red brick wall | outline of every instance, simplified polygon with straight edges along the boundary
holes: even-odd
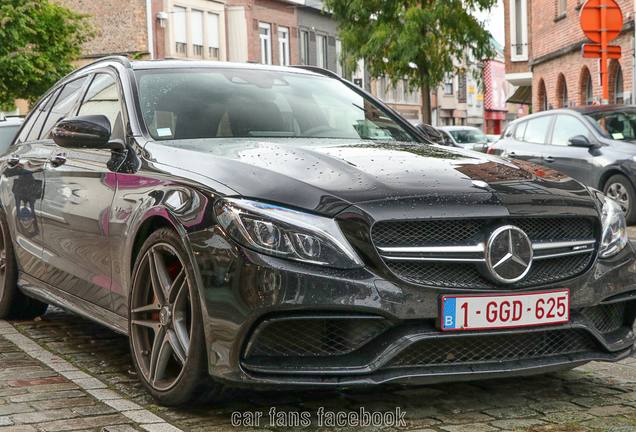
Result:
[[[148,52],[146,11],[145,0],[100,0],[96,1],[76,0],[52,0],[76,11],[91,14],[97,34],[95,38],[84,45],[86,55],[93,56],[120,53]]]
[[[555,22],[555,18],[557,18],[557,2],[554,0],[533,0],[532,15],[533,29],[532,27],[533,37],[532,41],[533,58],[537,59],[545,55],[566,47],[574,43],[587,40],[580,26],[580,10],[575,9],[580,4],[579,0],[566,0],[566,12],[565,17]],[[624,17],[633,15],[634,9],[634,5],[633,0],[616,0],[621,9]]]
[[[248,36],[248,61],[260,63],[261,59],[260,50],[259,22],[268,23],[271,25],[271,37],[272,65],[280,65],[279,53],[278,30],[278,25],[290,28],[290,64],[299,64],[299,57],[296,5],[272,0],[254,0],[252,3],[245,0],[228,0],[228,6],[244,6],[246,15]]]
[[[578,50],[571,53],[543,63],[538,64],[533,66],[533,108],[535,112],[539,110],[539,103],[538,84],[542,78],[545,82],[548,104],[555,108],[560,106],[560,95],[558,82],[559,74],[563,74],[568,91],[568,99],[574,102],[577,107],[585,104],[584,98],[587,81],[584,76],[584,67],[588,68],[592,78],[593,92],[594,99],[600,101],[602,97],[602,90],[599,77],[599,63],[598,59],[583,58]],[[622,50],[622,58],[614,62],[610,68],[610,97],[613,97],[614,78],[617,70],[616,64],[620,64],[623,76],[624,91],[632,93],[632,103],[633,101],[632,76],[631,58],[634,53],[630,46],[630,40],[634,36],[630,33],[619,36],[612,44],[620,45]]]
[[[165,12],[163,5],[163,0],[152,0],[151,8],[152,10],[151,17],[152,15],[152,22],[154,38],[154,59],[165,59],[165,32],[168,25],[167,21],[164,21],[165,28],[161,28],[160,20],[155,17],[160,12]]]
[[[512,0],[504,0],[504,19],[506,43],[504,52],[506,67],[506,73],[521,73],[530,71],[529,61],[517,62],[512,62],[511,59],[510,36],[510,7],[509,2]],[[533,55],[533,41],[532,37],[533,33],[532,18],[533,1],[537,0],[527,0],[528,20],[528,59],[532,61]]]

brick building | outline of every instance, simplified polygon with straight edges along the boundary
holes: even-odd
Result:
[[[602,101],[602,90],[600,75],[600,63],[598,59],[585,58],[581,57],[581,44],[590,42],[580,28],[579,15],[584,2],[580,0],[504,0],[506,35],[506,79],[513,84],[521,86],[516,97],[525,90],[531,99],[534,112],[568,106],[586,105]],[[634,4],[632,0],[617,0],[625,18],[622,33],[610,44],[622,46],[622,58],[609,61],[609,103],[633,103],[633,76]]]
[[[77,12],[90,14],[97,34],[95,38],[84,45],[84,60],[80,64],[86,63],[103,56],[119,54],[149,56],[150,48],[148,37],[149,19],[146,8],[148,0],[103,0],[97,1],[75,0],[52,0]]]
[[[229,61],[246,62],[253,62],[276,65],[294,65],[299,63],[297,6],[304,5],[304,0],[227,0],[227,48]]]

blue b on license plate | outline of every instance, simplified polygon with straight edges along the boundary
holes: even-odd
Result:
[[[569,318],[569,290],[521,294],[489,295],[459,296],[443,296],[441,303],[441,330],[468,330],[532,326],[567,322]]]

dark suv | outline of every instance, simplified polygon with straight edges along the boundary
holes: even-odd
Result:
[[[143,386],[162,404],[198,404],[223,395],[227,386],[346,387],[388,383],[423,383],[539,373],[575,367],[591,360],[617,361],[633,354],[636,295],[635,251],[627,241],[622,213],[612,200],[570,178],[526,162],[512,163],[471,151],[427,143],[410,124],[358,87],[325,71],[220,62],[129,61],[124,58],[106,58],[77,70],[59,82],[35,105],[8,151],[0,159],[0,317],[35,317],[54,304],[128,335],[133,361]]]
[[[589,106],[560,109],[534,114],[515,121],[508,126],[501,139],[493,146],[494,154],[536,163],[561,172],[587,185],[598,189],[619,203],[625,213],[628,224],[636,222],[636,194],[634,185],[636,181],[636,107],[621,105],[606,105],[602,106]]]

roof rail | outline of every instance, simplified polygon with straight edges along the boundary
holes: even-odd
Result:
[[[113,61],[121,63],[125,68],[131,68],[132,66],[131,62],[125,56],[117,55],[108,56],[96,59],[96,60],[89,63],[75,70],[74,72],[80,71],[84,69],[92,66],[100,62],[105,61]]]
[[[334,78],[342,79],[342,77],[341,77],[334,72],[330,70],[322,68],[316,66],[298,65],[294,65],[290,67],[302,69],[318,73],[322,75],[328,76]]]

